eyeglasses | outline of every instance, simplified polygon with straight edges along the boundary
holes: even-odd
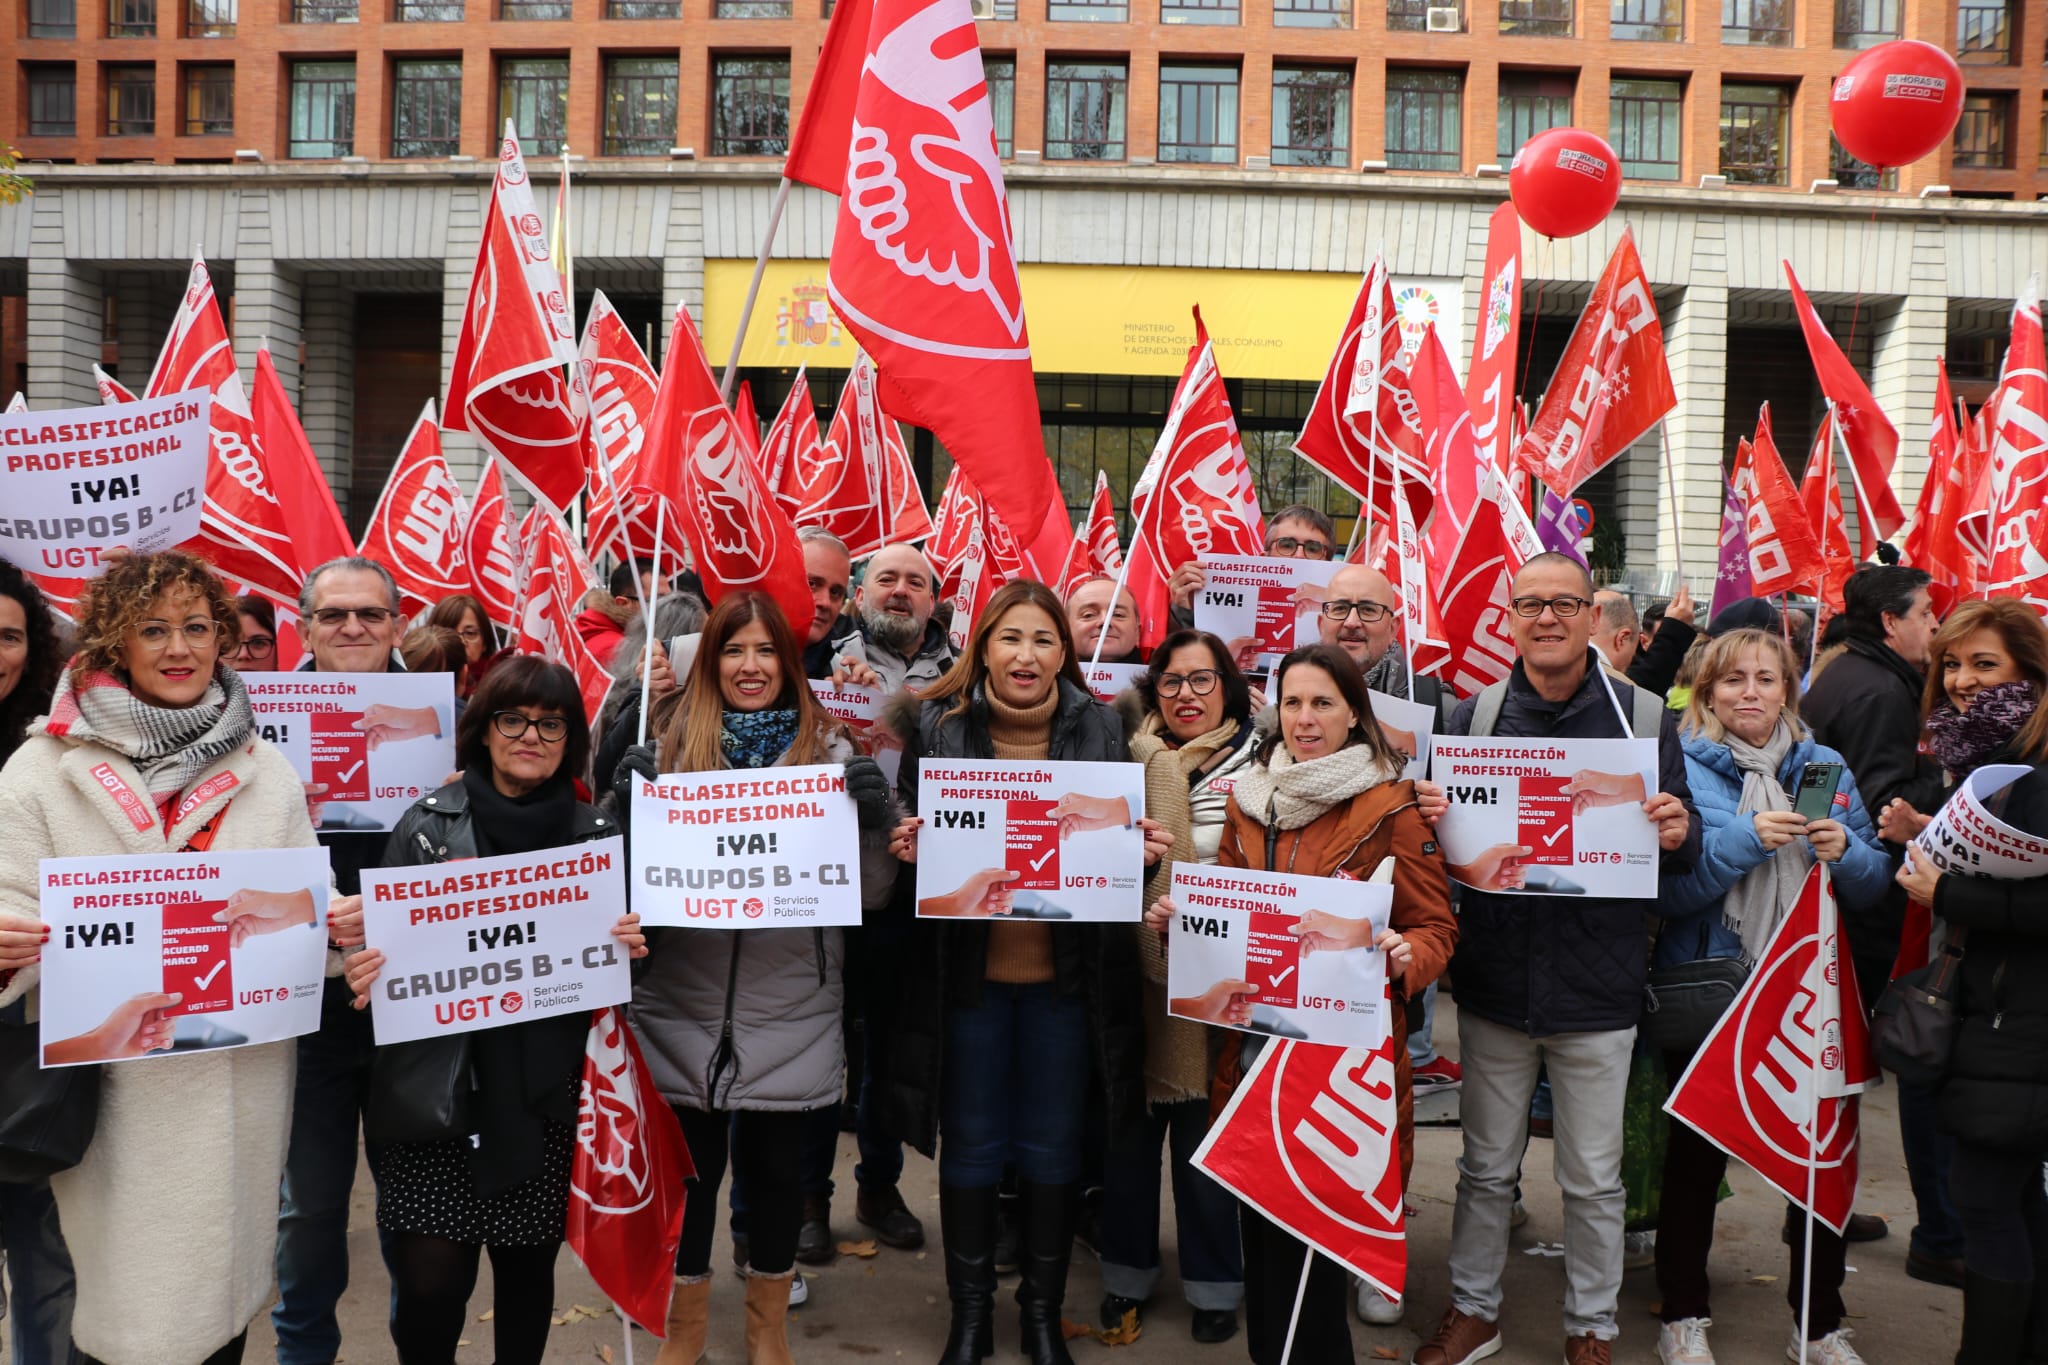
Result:
[[[1342,622],[1355,612],[1362,623],[1371,624],[1384,620],[1393,614],[1393,609],[1383,604],[1367,600],[1333,600],[1323,603],[1320,610],[1323,617],[1334,622]]]
[[[1195,696],[1207,696],[1215,691],[1220,681],[1220,674],[1214,670],[1204,669],[1194,671],[1185,675],[1169,673],[1161,675],[1156,684],[1156,690],[1159,696],[1170,699],[1178,696],[1184,685]]]
[[[1551,598],[1530,596],[1513,598],[1512,605],[1514,612],[1525,618],[1535,618],[1541,616],[1547,607],[1559,620],[1574,618],[1584,609],[1593,605],[1590,600],[1576,596],[1568,595]]]
[[[566,718],[555,715],[533,718],[520,712],[507,710],[493,713],[491,719],[493,727],[500,736],[512,740],[522,739],[530,730],[537,730],[543,743],[561,743],[567,735],[568,725]]]
[[[1328,559],[1333,548],[1329,543],[1317,540],[1306,540],[1288,536],[1280,536],[1266,542],[1266,550],[1269,555],[1288,556],[1298,555],[1305,558],[1320,560]]]
[[[311,613],[312,618],[321,628],[334,629],[344,626],[352,616],[366,627],[374,629],[382,626],[396,617],[397,613],[387,608],[375,607],[360,608],[322,608]]]
[[[147,622],[137,628],[136,635],[143,645],[151,651],[160,651],[168,647],[174,634],[181,634],[189,647],[197,651],[216,647],[221,635],[221,627],[216,621],[189,621],[176,629],[163,622]]]
[[[466,642],[477,641],[483,639],[483,634],[480,628],[472,625],[466,625],[458,630],[458,636]]]
[[[275,644],[274,637],[258,636],[244,636],[240,642],[237,652],[244,653],[253,658],[263,658],[271,656],[274,651]]]

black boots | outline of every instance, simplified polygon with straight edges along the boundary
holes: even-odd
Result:
[[[996,1280],[993,1257],[996,1238],[997,1196],[996,1188],[963,1189],[940,1186],[940,1216],[948,1294],[951,1302],[951,1328],[939,1365],[974,1365],[993,1354],[992,1317]]]
[[[1064,1342],[1061,1312],[1078,1211],[1078,1188],[1073,1185],[1046,1186],[1019,1181],[1018,1204],[1021,1225],[1020,1282],[1017,1292],[1021,1323],[1020,1349],[1033,1365],[1074,1365]]]
[[[1992,1280],[1973,1271],[1966,1274],[1962,1344],[1956,1358],[1956,1365],[2019,1365],[2027,1342],[2028,1323],[2033,1304],[2034,1288],[2032,1283]]]

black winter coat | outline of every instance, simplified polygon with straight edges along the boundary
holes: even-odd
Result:
[[[1567,1033],[1624,1030],[1638,1025],[1646,990],[1650,916],[1659,904],[1652,900],[1494,894],[1461,887],[1459,941],[1450,969],[1460,1010],[1536,1037]],[[1587,673],[1577,693],[1559,705],[1543,700],[1530,685],[1519,661],[1514,667],[1494,734],[1502,738],[1631,738],[1602,682],[1597,656],[1589,651]],[[1702,826],[1689,791],[1674,714],[1664,710],[1659,737],[1659,790],[1681,799],[1691,817],[1685,843],[1662,856],[1661,870],[1679,873],[1691,867],[1701,848]],[[1450,734],[1469,736],[1475,698],[1462,702],[1451,717]],[[1615,682],[1614,693],[1625,713],[1631,711],[1634,688]]]
[[[1959,986],[1959,1029],[1938,1097],[1938,1121],[1945,1131],[1970,1144],[2037,1157],[2048,1157],[2048,879],[2009,880],[1943,874],[1936,885],[1934,913],[1954,927],[1967,928]],[[2048,767],[2039,766],[2008,789],[2001,818],[2024,832],[2048,837]]]
[[[1855,779],[1862,801],[1874,823],[1892,798],[1904,798],[1923,814],[1931,814],[1944,800],[1944,779],[1939,763],[1919,752],[1923,672],[1883,644],[1852,637],[1844,651],[1821,672],[1801,701],[1800,712],[1819,743],[1838,750]],[[1885,985],[1900,942],[1907,897],[1895,884],[1883,899],[1863,906],[1843,905],[1843,920],[1867,1008]],[[1899,850],[1886,846],[1896,859]]]
[[[984,982],[988,933],[986,924],[916,920],[909,933],[895,1019],[893,1043],[884,1071],[884,1123],[929,1157],[936,1151],[947,1008],[977,1005]],[[1081,994],[1087,1008],[1095,1071],[1113,1131],[1142,1117],[1144,1041],[1140,966],[1136,940],[1127,924],[1054,925],[1052,933],[1057,988],[1064,994]],[[907,735],[898,790],[908,812],[918,811],[918,761],[924,757],[993,759],[985,703],[978,688],[964,713],[948,717],[951,701],[922,703],[917,709],[916,734]],[[1115,710],[1061,678],[1048,758],[1063,761],[1128,761],[1122,724]],[[914,909],[914,897],[902,897],[896,904]]]

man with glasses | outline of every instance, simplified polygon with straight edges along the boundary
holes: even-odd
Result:
[[[1264,552],[1268,557],[1328,560],[1342,549],[1336,544],[1334,525],[1326,513],[1303,504],[1294,504],[1282,509],[1267,520]],[[1191,561],[1176,568],[1168,582],[1171,622],[1174,629],[1193,628],[1193,600],[1207,580],[1199,562]]]
[[[374,1044],[368,1013],[351,1008],[352,997],[342,977],[326,982],[319,1031],[300,1037],[291,1137],[282,1190],[276,1266],[280,1298],[272,1313],[279,1365],[328,1365],[338,1357],[341,1337],[335,1309],[349,1282],[348,1205],[358,1158],[357,1138]],[[354,555],[325,562],[305,576],[298,607],[298,628],[307,653],[299,671],[360,673],[405,672],[395,647],[403,629],[399,589],[386,567]],[[358,894],[362,869],[379,863],[388,834],[329,830],[318,833],[342,894]],[[374,706],[364,714],[378,743],[452,731],[452,716],[437,715],[435,709]],[[309,784],[307,794],[319,829],[319,799],[324,789]]]
[[[1415,1365],[1467,1365],[1504,1349],[1498,1328],[1512,1208],[1538,1070],[1548,1073],[1555,1109],[1555,1167],[1564,1198],[1565,1358],[1569,1365],[1610,1365],[1623,1265],[1625,1196],[1621,1178],[1623,1111],[1630,1060],[1646,982],[1649,901],[1569,895],[1512,895],[1481,889],[1523,886],[1519,845],[1492,848],[1476,864],[1453,870],[1462,882],[1460,937],[1450,972],[1457,984],[1464,1083],[1461,1104],[1463,1139],[1450,1255],[1451,1303],[1435,1334],[1413,1357]],[[1595,620],[1593,583],[1581,564],[1557,553],[1533,557],[1514,578],[1509,623],[1518,657],[1509,677],[1457,706],[1450,733],[1534,739],[1658,738],[1660,789],[1641,804],[1656,827],[1665,870],[1681,871],[1696,859],[1701,844],[1674,717],[1657,697],[1604,675],[1590,643]]]

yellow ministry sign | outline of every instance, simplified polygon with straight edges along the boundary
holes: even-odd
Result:
[[[1339,273],[1025,264],[1020,269],[1035,370],[1042,374],[1179,375],[1194,337],[1191,307],[1199,302],[1224,375],[1234,378],[1320,380],[1347,320],[1360,278]],[[757,367],[849,368],[856,343],[829,308],[824,261],[776,260],[769,262],[747,331],[740,363]],[[1462,371],[1462,282],[1395,279],[1396,306],[1414,342],[1432,319]],[[754,262],[728,259],[706,261],[703,330],[707,351],[718,362],[728,354]]]

